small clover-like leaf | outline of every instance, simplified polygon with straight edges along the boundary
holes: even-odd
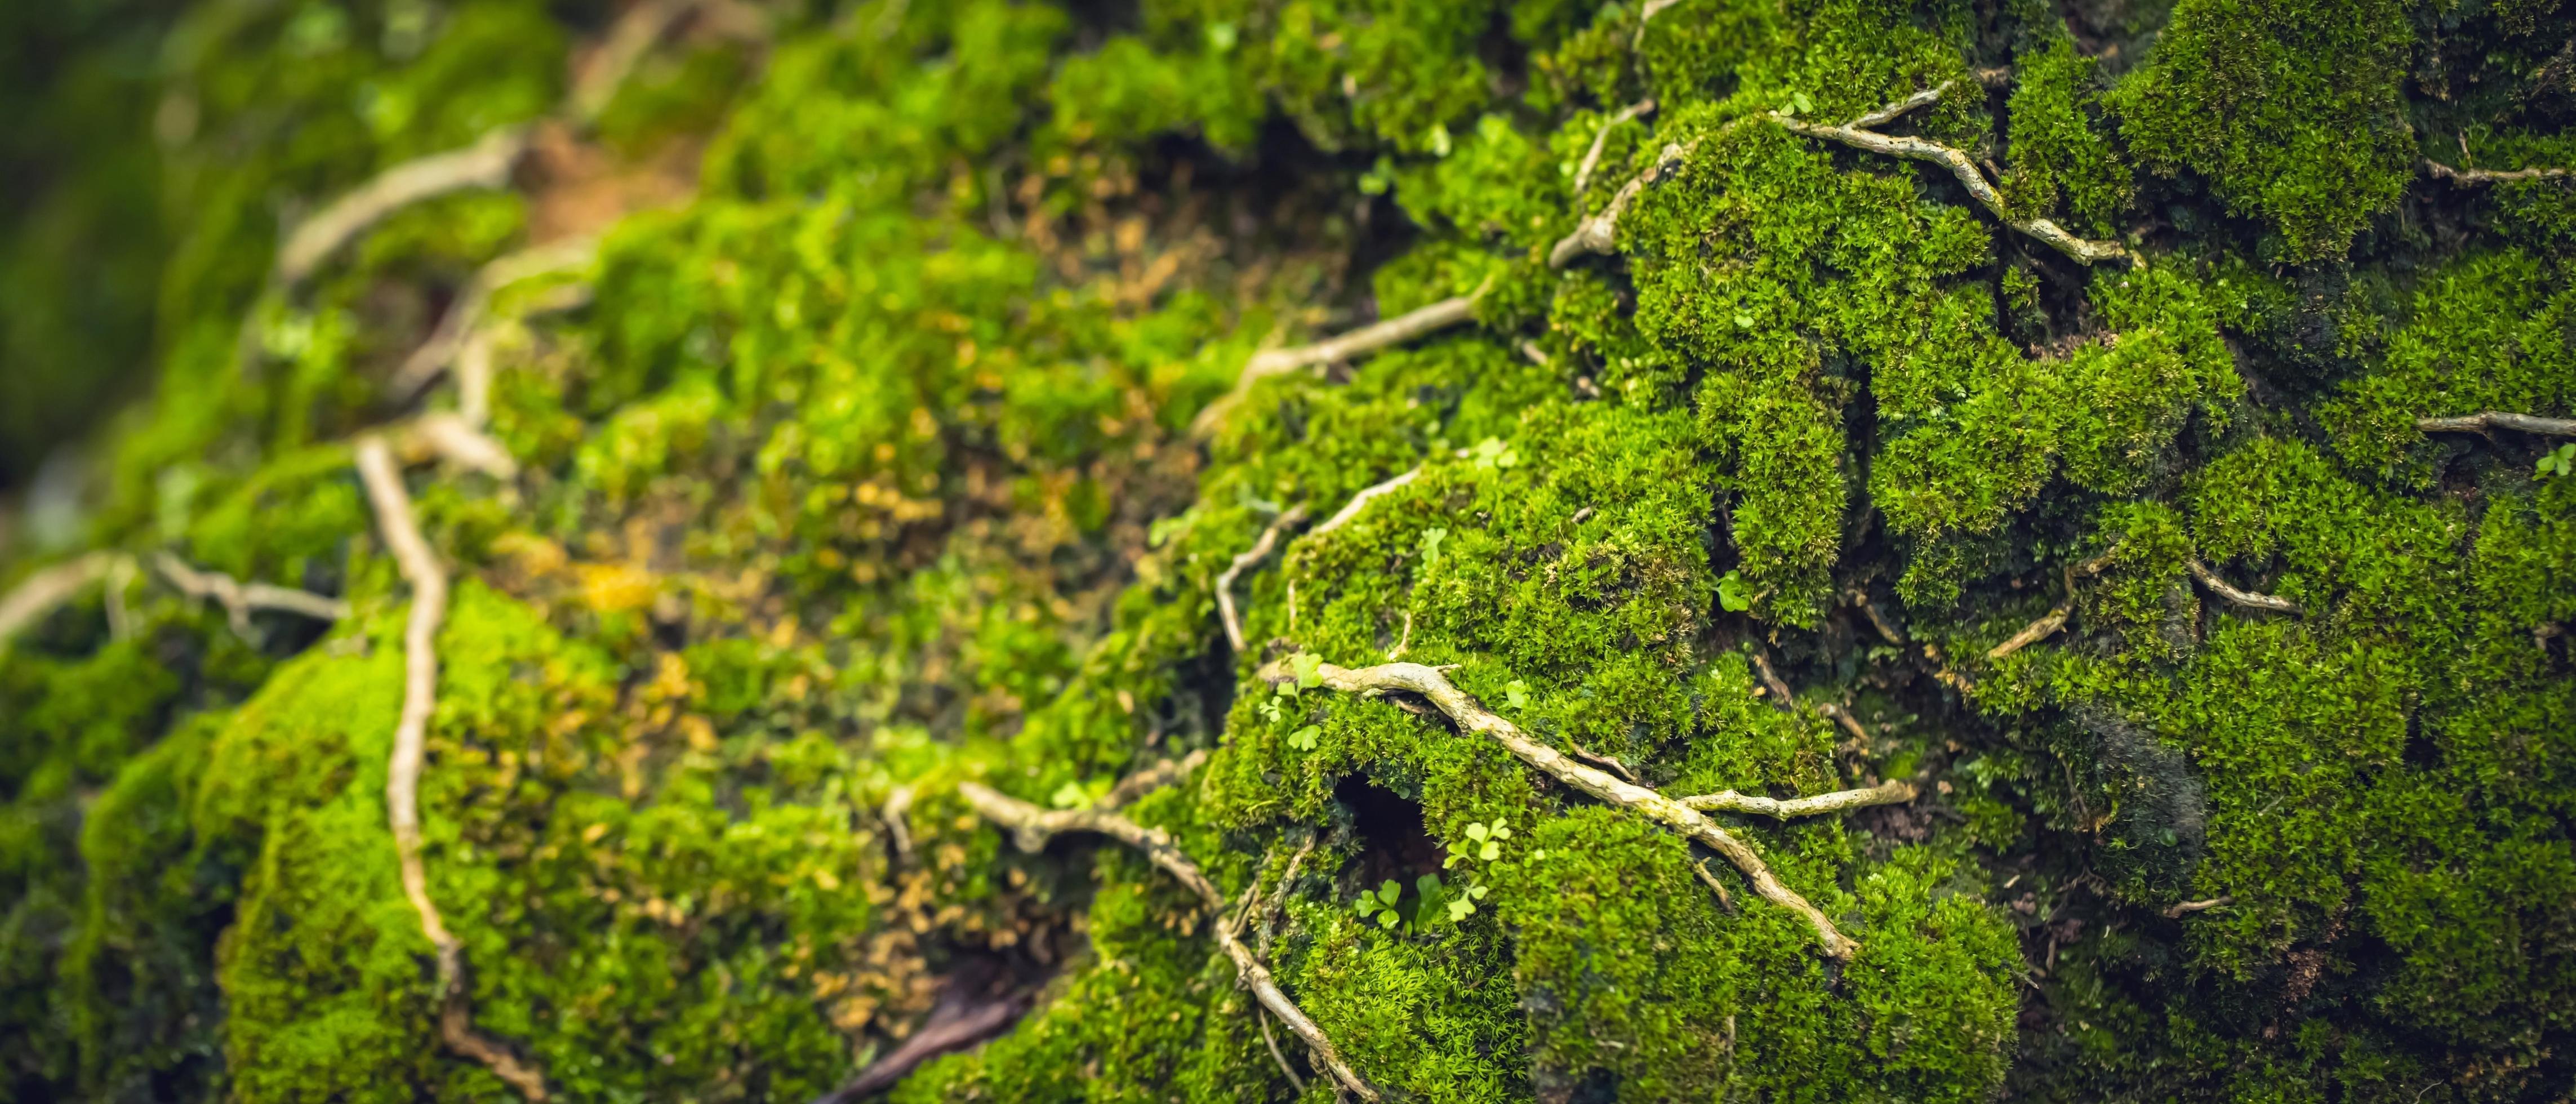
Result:
[[[1436,565],[1439,559],[1439,546],[1445,539],[1449,531],[1444,527],[1433,527],[1423,531],[1420,542],[1420,547],[1424,565],[1428,568]]]
[[[1446,905],[1450,919],[1454,922],[1459,922],[1476,911],[1476,906],[1473,901],[1465,898],[1452,898]]]
[[[1481,885],[1475,885],[1468,888],[1466,895],[1470,898],[1481,900],[1486,896],[1488,891],[1486,886]]]
[[[1514,679],[1505,685],[1505,694],[1510,706],[1516,709],[1526,708],[1528,704],[1528,687],[1522,680]]]
[[[1375,917],[1382,927],[1388,929],[1395,929],[1401,922],[1401,915],[1391,908],[1380,911]]]
[[[1387,904],[1391,906],[1398,900],[1401,890],[1400,884],[1392,878],[1384,881],[1377,891],[1379,897]]]
[[[1475,840],[1481,842],[1490,838],[1490,830],[1486,824],[1478,822],[1469,824],[1466,829],[1466,835]]]
[[[1312,751],[1317,747],[1320,730],[1319,726],[1307,725],[1289,734],[1287,741],[1292,748],[1303,751]]]
[[[1489,841],[1483,844],[1479,851],[1479,856],[1482,860],[1491,861],[1500,858],[1501,852],[1499,843]]]
[[[1321,657],[1308,653],[1300,652],[1290,658],[1291,667],[1296,676],[1295,685],[1300,688],[1315,688],[1322,685],[1320,670],[1322,663]]]
[[[1751,597],[1749,586],[1737,571],[1731,571],[1719,581],[1718,596],[1722,608],[1730,612],[1745,612],[1751,608]]]
[[[1078,782],[1068,781],[1058,788],[1050,797],[1050,803],[1055,807],[1061,809],[1073,808],[1086,803],[1086,793]]]
[[[1497,840],[1508,840],[1511,836],[1511,831],[1506,824],[1499,820],[1493,823],[1492,830],[1493,838]]]
[[[1799,112],[1811,112],[1815,109],[1813,103],[1805,93],[1801,91],[1793,93],[1792,101]]]

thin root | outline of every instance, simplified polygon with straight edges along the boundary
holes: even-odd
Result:
[[[428,339],[408,357],[389,385],[393,394],[404,400],[416,394],[453,365],[459,367],[460,396],[479,399],[488,391],[488,379],[470,380],[462,370],[465,350],[488,317],[492,297],[498,290],[520,281],[585,269],[597,259],[597,238],[585,236],[561,240],[507,254],[483,265],[464,287]],[[479,427],[488,413],[487,401],[461,404],[469,422]]]
[[[1888,136],[1869,129],[1892,121],[1908,112],[1937,102],[1952,84],[1945,82],[1875,110],[1839,126],[1811,123],[1774,111],[1768,117],[1795,133],[1834,141],[1857,149],[1936,164],[1948,169],[1978,202],[2009,227],[2031,237],[2086,265],[2108,260],[2127,260],[2135,266],[2144,262],[2120,243],[2079,238],[2045,218],[2015,218],[1997,188],[1987,180],[1966,152],[1921,138]]]
[[[1055,835],[1067,832],[1085,832],[1110,836],[1137,849],[1194,893],[1214,917],[1210,930],[1260,1004],[1309,1046],[1320,1065],[1345,1089],[1366,1102],[1383,1099],[1379,1089],[1346,1064],[1328,1037],[1281,991],[1268,969],[1239,938],[1227,916],[1230,903],[1192,860],[1162,830],[1145,828],[1117,814],[1092,809],[1044,810],[974,782],[964,782],[957,791],[987,819],[1009,830],[1022,851],[1040,852]]]
[[[2461,186],[2478,186],[2487,184],[2525,180],[2568,177],[2576,174],[2576,170],[2564,168],[2528,168],[2513,170],[2458,169],[2426,158],[2422,163],[2426,172],[2433,177]]]
[[[2485,432],[2490,429],[2500,428],[2541,435],[2560,436],[2576,436],[2576,420],[2541,417],[2517,413],[2488,411],[2470,415],[2454,417],[2429,417],[2416,420],[2416,427],[2423,432]]]
[[[1235,557],[1228,568],[1216,580],[1215,593],[1224,628],[1235,654],[1242,655],[1247,646],[1238,611],[1233,596],[1233,586],[1240,574],[1268,556],[1285,530],[1303,520],[1308,511],[1301,503],[1284,512],[1264,531],[1251,548]]]
[[[1204,764],[1208,756],[1207,749],[1197,749],[1180,758],[1163,760],[1127,776],[1091,807],[1104,812],[1121,808],[1152,792],[1188,777]]]
[[[1549,266],[1558,270],[1584,255],[1608,253],[1614,251],[1616,226],[1622,214],[1647,185],[1652,184],[1696,147],[1696,140],[1689,143],[1668,143],[1659,153],[1654,163],[1624,184],[1599,214],[1582,219],[1574,229],[1552,246],[1548,260]]]
[[[2170,919],[2178,919],[2185,915],[2232,904],[2235,899],[2231,896],[2221,896],[2213,898],[2182,902],[2163,910],[2163,915]]]
[[[1742,794],[1732,790],[1712,794],[1679,798],[1680,803],[1697,810],[1732,812],[1766,816],[1781,820],[1843,812],[1864,807],[1907,803],[1918,796],[1918,789],[1909,782],[1897,780],[1870,787],[1789,799],[1777,799]]]
[[[2059,630],[2072,613],[2072,596],[2068,600],[2060,602],[2047,613],[1986,653],[1987,660],[1999,660],[2022,648],[2046,638]]]
[[[1656,102],[1649,98],[1624,108],[1602,123],[1574,175],[1572,189],[1577,196],[1585,189],[1605,147],[1608,134],[1617,127],[1656,109]]]
[[[1474,302],[1490,285],[1490,280],[1469,295],[1451,297],[1393,318],[1361,327],[1334,338],[1303,346],[1262,351],[1249,358],[1232,391],[1204,407],[1193,420],[1191,435],[1202,438],[1211,434],[1226,412],[1243,399],[1260,379],[1305,368],[1346,361],[1382,348],[1403,343],[1470,320]]]
[[[439,1028],[449,1048],[481,1063],[531,1101],[545,1101],[547,1093],[542,1075],[472,1028],[461,942],[445,926],[425,884],[417,794],[424,756],[426,731],[434,709],[438,666],[435,645],[447,603],[448,577],[420,531],[391,449],[380,435],[360,438],[355,447],[356,465],[390,551],[414,593],[405,633],[405,694],[390,763],[386,794],[402,885],[419,918],[423,933],[437,951],[437,985],[443,1004]]]
[[[396,165],[322,208],[297,226],[278,252],[273,282],[282,287],[298,286],[344,245],[392,213],[410,205],[461,190],[503,188],[530,145],[528,131],[518,126],[494,130],[472,146],[423,157]]]
[[[341,600],[300,590],[263,583],[243,584],[226,573],[198,570],[167,551],[156,555],[155,566],[164,578],[191,599],[216,601],[225,608],[231,630],[246,639],[252,634],[251,613],[266,610],[294,613],[314,620],[335,621],[348,617],[350,608]]]
[[[1398,691],[1422,696],[1447,714],[1462,732],[1477,733],[1491,739],[1533,768],[1602,801],[1663,824],[1723,855],[1746,876],[1759,896],[1802,917],[1813,928],[1826,956],[1847,960],[1859,949],[1818,908],[1780,882],[1753,847],[1688,805],[1580,762],[1534,739],[1454,686],[1439,668],[1410,663],[1393,663],[1355,670],[1326,663],[1316,668],[1325,688],[1370,697]],[[1260,677],[1274,683],[1296,677],[1284,664],[1274,663],[1264,668]]]
[[[10,639],[68,602],[82,590],[106,577],[117,559],[114,553],[96,552],[34,572],[0,599],[0,651],[4,651]]]
[[[2215,594],[2239,606],[2272,612],[2296,614],[2300,610],[2295,603],[2275,596],[2242,590],[2228,583],[2203,562],[2194,559],[2187,562],[2187,568],[2192,576]]]

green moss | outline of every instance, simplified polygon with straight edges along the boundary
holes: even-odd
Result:
[[[2339,257],[2373,218],[2392,209],[2414,171],[2414,153],[2399,89],[2414,31],[2403,6],[2393,1],[2351,5],[2290,0],[2182,0],[2148,61],[2116,86],[2108,100],[2129,148],[2145,166],[2166,177],[2189,171],[2236,216],[2261,220],[2282,238],[2275,251],[2281,260],[2302,261]]]

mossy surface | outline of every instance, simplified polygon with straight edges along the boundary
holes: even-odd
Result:
[[[1391,1097],[1410,1100],[2558,1100],[2576,1088],[2575,480],[2554,437],[2422,432],[2415,420],[2490,411],[2576,416],[2576,187],[2565,176],[2454,186],[2419,169],[2576,165],[2564,43],[2576,19],[2548,4],[1557,2],[783,4],[754,26],[684,20],[588,125],[552,120],[510,188],[452,194],[393,214],[294,288],[268,277],[280,228],[376,171],[553,113],[621,5],[309,1],[181,6],[128,141],[64,147],[71,181],[153,149],[152,234],[65,231],[155,272],[153,392],[100,436],[77,512],[0,531],[0,582],[84,548],[135,557],[0,651],[0,1100],[491,1100],[507,1085],[440,1042],[432,948],[401,889],[385,803],[409,598],[350,463],[349,437],[458,400],[393,394],[391,376],[482,264],[597,230],[598,262],[495,297],[490,431],[522,469],[508,480],[411,460],[418,515],[454,579],[420,797],[429,892],[464,943],[473,1020],[571,1100],[811,1100],[957,1016],[1000,1008],[1001,1030],[893,1084],[895,1100],[1328,1100],[1332,1084],[1240,985],[1210,926],[1238,921],[1292,999]],[[1917,799],[1806,821],[1718,815],[1861,947],[1841,962],[1716,854],[1570,789],[1419,703],[1273,686],[1254,672],[1289,658],[1431,664],[1533,738],[1669,793],[1798,796],[1906,779]],[[1204,765],[1124,809],[1173,838],[1235,906],[1223,919],[1136,851],[1091,837],[1021,853],[957,794],[969,779],[1052,808],[1097,802],[1135,771],[1199,751]],[[2137,252],[2088,269],[1999,223],[1945,172],[1796,135],[1770,113],[1837,122],[1947,81],[1939,102],[1883,126],[1966,151],[2016,210]],[[1248,356],[1472,293],[1471,320],[1391,348],[1235,388]],[[346,600],[346,620],[227,615],[153,573],[156,555]],[[1640,177],[1605,253],[1549,267],[1550,246]],[[14,215],[0,239],[0,288],[62,255]],[[1305,511],[1232,585],[1246,645],[1228,644],[1214,588],[1264,530]],[[103,356],[9,307],[0,350]],[[1411,471],[1330,533],[1315,521]],[[2202,574],[2293,607],[2235,604]]]

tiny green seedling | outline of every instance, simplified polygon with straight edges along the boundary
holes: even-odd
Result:
[[[1506,445],[1498,438],[1486,437],[1469,452],[1477,469],[1486,471],[1508,469],[1516,466],[1520,459],[1516,450]]]
[[[2576,441],[2562,445],[2541,457],[2537,464],[2535,477],[2557,476],[2566,477],[2576,470]]]
[[[1718,594],[1721,607],[1728,612],[1745,612],[1751,608],[1752,600],[1749,586],[1738,571],[1731,570],[1719,581]]]
[[[1425,569],[1435,566],[1439,559],[1439,547],[1450,532],[1444,527],[1433,527],[1423,531],[1420,542],[1420,549]]]
[[[1487,896],[1489,889],[1484,880],[1487,874],[1510,869],[1512,864],[1503,858],[1503,844],[1511,838],[1512,832],[1504,820],[1498,818],[1491,822],[1470,823],[1464,830],[1464,838],[1449,843],[1449,855],[1444,861],[1444,869],[1455,869],[1462,863],[1482,863],[1484,870],[1472,871],[1469,882],[1446,900],[1449,917],[1455,923],[1477,912],[1477,903]],[[1542,851],[1532,857],[1544,857]]]
[[[1522,680],[1514,679],[1507,683],[1504,688],[1508,704],[1515,709],[1525,709],[1529,704],[1528,687]]]

